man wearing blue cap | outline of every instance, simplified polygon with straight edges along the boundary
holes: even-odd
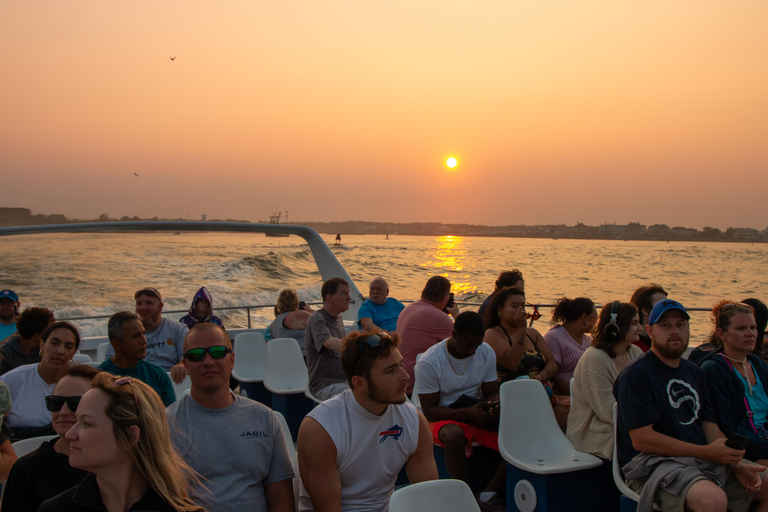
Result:
[[[8,289],[0,291],[0,341],[4,340],[9,336],[16,332],[16,318],[18,314],[19,304],[18,295],[13,291]]]
[[[629,486],[641,494],[638,510],[650,510],[654,501],[663,511],[682,510],[714,512],[745,511],[753,504],[752,510],[766,510],[768,506],[768,486],[765,482],[766,468],[742,460],[744,450],[725,446],[726,438],[717,426],[704,375],[696,365],[682,357],[688,346],[690,333],[688,313],[681,303],[665,298],[654,305],[649,315],[647,331],[652,343],[651,349],[622,371],[614,386],[614,394],[618,402],[617,456]]]

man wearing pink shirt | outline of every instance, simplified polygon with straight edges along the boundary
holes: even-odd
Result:
[[[451,336],[453,329],[453,320],[443,311],[449,303],[451,284],[447,278],[440,276],[433,276],[427,282],[421,294],[421,299],[407,306],[399,316],[396,330],[401,339],[400,350],[403,357],[403,368],[409,374],[409,379],[406,392],[410,395],[413,391],[414,381],[414,370],[417,355],[424,352],[433,345]],[[448,313],[455,318],[459,313],[459,308],[455,304],[447,309]]]

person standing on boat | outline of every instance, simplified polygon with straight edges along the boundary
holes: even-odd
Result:
[[[54,315],[50,310],[40,307],[32,307],[24,310],[20,316],[17,324],[18,332],[10,336],[0,348],[0,375],[20,366],[41,362],[40,347],[43,332],[55,321]]]
[[[324,282],[320,292],[323,298],[323,306],[311,315],[307,323],[305,334],[305,345],[308,370],[310,391],[317,399],[326,400],[350,388],[341,366],[340,355],[343,345],[342,341],[346,334],[341,314],[348,310],[351,299],[350,288],[346,280],[338,277],[334,277]]]
[[[162,317],[163,301],[160,293],[156,288],[146,287],[136,292],[134,296],[136,303],[136,312],[139,316],[144,327],[147,341],[146,360],[159,365],[166,371],[170,371],[172,380],[177,383],[181,383],[186,376],[186,371],[181,361],[184,338],[189,330],[186,325]],[[111,345],[107,348],[106,355],[107,360],[115,354],[114,349]]]
[[[157,392],[165,406],[172,404],[176,399],[172,383],[165,370],[157,364],[145,360],[146,355],[147,341],[144,328],[137,314],[126,311],[113,314],[108,321],[108,336],[115,355],[101,363],[98,369],[120,376],[127,376],[141,380]]]
[[[725,436],[717,425],[715,411],[711,404],[705,374],[693,363],[681,357],[688,346],[690,333],[689,316],[683,305],[673,300],[665,299],[655,304],[650,312],[647,330],[652,342],[651,349],[622,371],[614,386],[614,395],[618,403],[617,456],[629,486],[640,493],[639,511],[651,511],[652,501],[658,501],[662,511],[685,510],[707,512],[746,511],[752,500],[760,504],[752,510],[766,510],[768,490],[765,480],[766,468],[742,460],[745,450],[727,447]]]
[[[224,327],[221,319],[213,314],[212,303],[212,297],[205,285],[198,290],[193,298],[192,304],[187,315],[179,320],[190,329],[201,323],[209,322]]]
[[[650,312],[655,304],[668,296],[667,292],[659,284],[651,283],[637,289],[633,294],[630,301],[638,310],[641,324],[643,329],[640,339],[635,343],[643,352],[647,352],[650,348],[651,344],[651,340],[647,333],[648,320]]]
[[[345,338],[341,356],[341,364],[351,389],[324,402],[311,411],[303,421],[298,434],[298,461],[301,480],[299,511],[378,511],[386,509],[399,473],[404,466],[411,484],[438,479],[429,424],[413,405],[407,402],[405,392],[408,375],[401,367],[402,357],[397,348],[399,341],[398,334],[352,333]]]
[[[191,379],[191,392],[167,408],[173,443],[188,465],[202,476],[208,489],[206,493],[192,493],[192,498],[208,512],[248,511],[265,512],[294,512],[293,478],[294,474],[282,428],[274,412],[262,404],[233,394],[228,387],[234,363],[231,341],[224,328],[211,323],[203,323],[194,327],[185,338],[183,363]]]
[[[434,345],[451,336],[454,324],[450,316],[443,312],[450,299],[451,282],[443,276],[433,276],[427,282],[421,294],[421,299],[408,305],[400,314],[397,324],[397,331],[402,340],[400,350],[404,358],[403,368],[410,376],[407,389],[409,395],[413,392],[416,357]],[[448,311],[455,319],[459,314],[459,307],[454,304]]]
[[[488,297],[484,301],[478,310],[478,314],[485,319],[485,311],[495,296],[501,290],[510,286],[518,288],[524,292],[524,285],[525,285],[522,273],[517,269],[512,269],[514,270],[501,272],[496,280],[494,292]]]
[[[405,307],[399,300],[389,297],[389,290],[388,283],[381,277],[377,277],[369,284],[369,296],[360,307],[358,313],[358,326],[366,332],[395,331],[397,326],[398,317]]]
[[[18,315],[20,303],[17,294],[12,290],[7,289],[0,291],[0,343],[16,331],[16,319]]]

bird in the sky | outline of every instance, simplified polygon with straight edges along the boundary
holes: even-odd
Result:
[[[169,57],[171,61],[174,61],[176,57],[174,55],[173,57]]]
[[[134,172],[133,174],[137,177],[139,177],[139,175],[138,174]]]

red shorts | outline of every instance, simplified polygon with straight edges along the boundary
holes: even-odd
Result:
[[[467,442],[465,445],[465,453],[467,457],[471,457],[473,450],[473,443],[477,443],[478,445],[490,448],[498,452],[498,434],[470,424],[449,420],[444,420],[430,423],[430,427],[433,437],[433,443],[439,446],[443,446],[439,439],[438,434],[442,427],[449,424],[454,424],[460,427],[463,431]]]

